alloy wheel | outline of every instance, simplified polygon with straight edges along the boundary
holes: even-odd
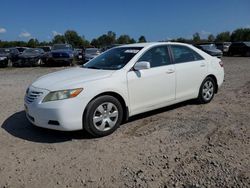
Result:
[[[213,97],[214,93],[214,86],[211,80],[207,80],[204,84],[202,90],[202,95],[205,100],[208,101]]]
[[[102,104],[98,106],[94,113],[93,118],[93,123],[96,129],[97,129],[100,131],[107,131],[111,129],[116,125],[118,118],[119,114],[118,112],[118,108],[114,104],[110,102],[105,102],[107,103],[102,103]]]

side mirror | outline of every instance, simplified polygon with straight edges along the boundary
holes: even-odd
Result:
[[[134,66],[134,70],[139,71],[139,70],[148,69],[150,68],[150,62],[144,61],[140,61],[142,62],[137,62]]]

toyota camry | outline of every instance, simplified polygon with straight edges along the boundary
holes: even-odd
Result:
[[[121,123],[125,121],[130,117],[140,113],[146,112],[191,99],[196,99],[201,103],[209,103],[213,98],[222,84],[224,79],[224,69],[221,59],[213,57],[191,45],[179,43],[163,42],[158,42],[154,43],[143,43],[120,46],[111,49],[103,53],[91,60],[86,64],[80,67],[72,68],[53,73],[40,77],[30,85],[27,89],[24,102],[27,118],[33,124],[40,127],[64,131],[71,131],[84,129],[94,136],[99,137],[108,135],[115,131]]]

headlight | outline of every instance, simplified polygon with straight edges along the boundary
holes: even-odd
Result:
[[[6,57],[0,57],[0,60],[4,60],[8,58]]]
[[[70,57],[74,57],[74,54],[70,54]]]
[[[44,103],[45,102],[60,100],[71,98],[73,98],[79,95],[83,89],[81,88],[79,88],[77,89],[63,90],[59,91],[55,91],[51,92],[44,98],[42,102]]]

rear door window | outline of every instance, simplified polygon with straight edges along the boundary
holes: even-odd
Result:
[[[195,61],[204,60],[204,58],[196,52],[190,48],[186,46],[178,45],[171,45],[171,49],[173,54],[175,63],[182,63]]]

